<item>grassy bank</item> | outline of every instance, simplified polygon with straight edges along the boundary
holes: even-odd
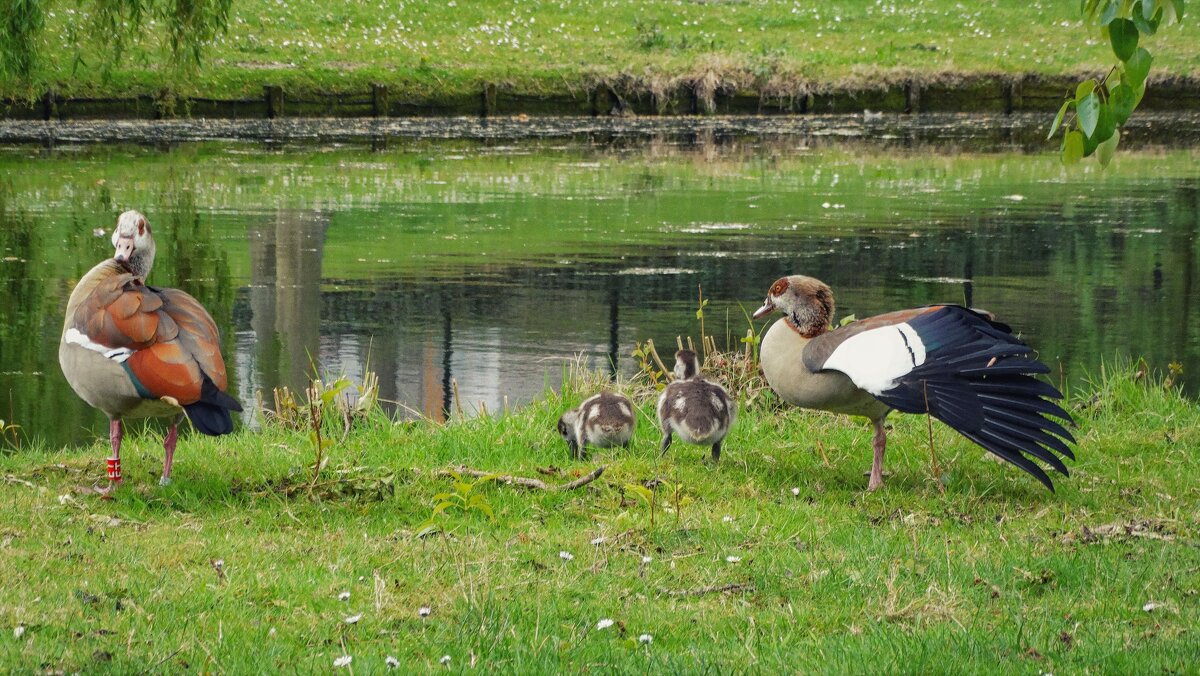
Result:
[[[156,433],[134,434],[125,447],[127,484],[113,501],[100,501],[89,488],[103,476],[104,444],[78,449],[32,448],[0,459],[0,562],[7,592],[0,601],[0,664],[11,670],[328,671],[344,655],[358,671],[380,671],[389,655],[410,668],[478,668],[530,671],[612,669],[866,671],[1188,671],[1200,646],[1200,554],[1198,539],[1200,413],[1194,403],[1127,370],[1106,377],[1072,399],[1080,423],[1078,461],[1053,495],[1011,467],[983,460],[979,450],[939,425],[934,434],[946,478],[944,495],[930,482],[924,419],[896,415],[885,490],[865,494],[869,431],[863,424],[819,414],[750,408],[738,421],[718,470],[701,463],[704,449],[680,446],[660,461],[646,405],[632,451],[599,452],[588,462],[570,463],[552,422],[581,392],[556,395],[516,412],[440,426],[369,418],[332,446],[322,478],[310,487],[312,448],[306,433],[278,425],[217,440],[189,436],[182,442],[173,486],[156,487],[162,453]],[[575,491],[540,491],[487,482],[471,487],[496,515],[451,509],[433,519],[442,533],[420,538],[440,492],[466,492],[436,471],[459,464],[540,479],[553,487],[605,464],[601,478]],[[646,502],[628,485],[664,478],[652,522]],[[670,483],[681,488],[678,513]]]
[[[1103,72],[1113,61],[1109,47],[1082,28],[1074,3],[963,3],[952,0],[909,2],[762,3],[758,2],[679,3],[662,0],[612,0],[599,4],[577,0],[535,3],[439,0],[406,2],[401,10],[384,3],[309,3],[292,0],[234,0],[229,32],[214,43],[202,70],[184,78],[162,67],[163,46],[154,36],[131,46],[120,65],[104,69],[107,38],[101,45],[81,40],[81,14],[63,8],[48,19],[43,63],[31,82],[0,82],[0,97],[39,96],[49,87],[64,96],[160,96],[165,92],[184,97],[261,98],[264,84],[281,85],[289,96],[369,92],[373,82],[389,86],[391,99],[475,105],[485,83],[520,94],[587,98],[589,88],[602,81],[622,93],[668,97],[677,87],[694,87],[702,97],[720,90],[754,89],[767,95],[791,97],[832,87],[854,89],[910,80],[953,85],[964,74],[1056,75]],[[1152,46],[1157,72],[1174,77],[1200,74],[1200,22],[1187,20],[1156,35]]]

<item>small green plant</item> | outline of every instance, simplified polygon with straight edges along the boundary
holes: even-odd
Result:
[[[747,325],[746,333],[735,341],[731,333],[726,336],[726,350],[720,348],[715,337],[706,333],[705,315],[709,300],[703,297],[702,289],[699,289],[696,315],[700,331],[700,351],[703,369],[727,388],[742,407],[764,404],[770,405],[778,400],[769,396],[769,389],[761,374],[759,363],[759,346],[762,336],[756,329],[750,315],[742,308]],[[639,370],[637,379],[643,379],[657,391],[661,391],[671,379],[670,372],[659,355],[651,338],[642,343],[636,343],[632,356],[638,360]],[[695,342],[692,337],[677,337],[677,348],[697,351]]]
[[[434,504],[431,516],[417,528],[417,537],[422,537],[445,530],[440,523],[448,513],[455,512],[464,515],[472,513],[483,513],[492,523],[496,520],[494,512],[485,494],[477,490],[480,486],[493,482],[499,475],[489,474],[472,481],[467,480],[458,472],[446,469],[445,474],[453,479],[452,491],[437,493],[431,498]]]
[[[667,375],[668,370],[657,353],[652,339],[648,339],[643,343],[636,343],[632,355],[638,362],[639,371],[637,377],[644,378],[655,391],[660,391],[665,388],[668,379]]]
[[[640,484],[628,483],[623,486],[623,492],[631,493],[641,499],[646,506],[649,515],[650,527],[653,528],[655,524],[655,514],[658,505],[657,490],[658,482],[651,482],[651,488]]]
[[[1163,382],[1164,389],[1172,389],[1176,387],[1178,382],[1182,377],[1184,370],[1183,364],[1178,361],[1171,361],[1168,365],[1168,373]]]
[[[645,21],[639,18],[635,18],[634,22],[635,36],[635,44],[640,48],[644,50],[649,50],[665,48],[668,43],[667,37],[660,24],[656,21]]]
[[[20,448],[20,442],[19,433],[21,425],[0,419],[0,441],[14,448]]]
[[[681,522],[684,508],[692,503],[692,499],[684,494],[684,488],[681,482],[672,482],[661,479],[654,479],[643,484],[630,483],[623,486],[623,493],[628,492],[637,496],[647,508],[651,529],[655,524],[655,514],[661,506],[670,505],[675,513],[677,527]],[[660,502],[660,491],[663,497]]]
[[[378,407],[378,377],[368,369],[361,385],[355,385],[349,378],[342,376],[328,383],[314,378],[306,389],[304,401],[300,401],[287,386],[273,389],[273,409],[263,409],[263,415],[268,422],[290,430],[308,430],[310,440],[315,450],[311,485],[316,486],[321,470],[328,461],[326,452],[335,442],[334,437],[327,434],[327,422],[331,419],[340,420],[342,424],[341,442],[347,438],[356,421],[366,420]],[[355,394],[346,393],[352,389]]]
[[[322,468],[328,460],[326,450],[334,444],[333,439],[322,434],[327,413],[337,406],[336,401],[339,394],[350,385],[349,379],[342,377],[326,385],[320,379],[314,380],[306,390],[308,417],[310,428],[309,437],[315,452],[312,483],[315,486]]]

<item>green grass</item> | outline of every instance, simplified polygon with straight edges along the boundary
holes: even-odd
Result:
[[[589,462],[569,463],[552,421],[584,392],[556,395],[510,414],[439,426],[371,418],[332,449],[325,484],[311,495],[303,487],[313,455],[306,434],[275,427],[214,440],[189,434],[180,444],[173,486],[156,486],[162,455],[157,432],[132,433],[124,451],[127,482],[112,502],[88,492],[102,477],[106,444],[77,449],[28,448],[0,459],[0,560],[5,592],[0,599],[0,666],[18,670],[330,671],[337,656],[352,655],[355,671],[381,671],[389,654],[408,667],[434,669],[449,654],[451,669],[669,671],[1142,672],[1189,671],[1200,648],[1199,488],[1200,411],[1193,401],[1121,370],[1072,398],[1080,421],[1078,459],[1053,495],[1010,466],[986,461],[978,449],[938,424],[934,437],[946,479],[943,495],[930,480],[925,420],[896,415],[884,491],[865,494],[870,429],[856,421],[814,413],[743,411],[718,469],[700,462],[707,450],[679,445],[660,461],[651,420],[643,416],[631,451],[598,451]],[[445,536],[415,537],[438,494],[451,486],[436,470],[459,464],[559,482],[604,463],[609,470],[593,484],[572,492],[533,492],[499,484],[479,487],[497,516],[447,514]],[[679,515],[660,507],[652,526],[645,506],[621,487],[657,477],[680,482],[689,501]],[[736,583],[750,585],[741,592],[678,596],[668,593]],[[393,476],[394,494],[379,496],[380,477]],[[564,468],[561,478],[537,474],[551,464]]]
[[[599,4],[583,0],[525,3],[508,0],[412,0],[399,9],[390,3],[312,3],[293,0],[234,0],[229,33],[212,44],[201,72],[183,78],[165,68],[160,34],[133,45],[117,68],[103,69],[108,42],[80,40],[81,17],[59,2],[46,27],[42,66],[31,83],[0,83],[0,96],[39,94],[49,85],[65,96],[155,94],[165,89],[182,96],[261,97],[263,84],[282,84],[290,96],[316,92],[365,92],[374,81],[390,85],[393,100],[477,97],[484,82],[531,94],[578,92],[597,80],[628,84],[641,91],[662,91],[683,82],[708,82],[791,94],[805,86],[848,86],[897,81],[914,76],[935,80],[946,74],[1010,73],[1065,74],[1105,72],[1114,60],[1108,45],[1079,21],[1076,3],[1060,0],[1037,3],[964,3],[957,0],[799,2],[675,2],[667,0],[609,0]],[[1165,28],[1148,44],[1160,73],[1194,76],[1200,69],[1200,23],[1188,15],[1181,26]]]

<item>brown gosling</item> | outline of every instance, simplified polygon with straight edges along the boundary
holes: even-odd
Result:
[[[711,458],[714,463],[719,461],[722,444],[736,419],[736,403],[732,401],[724,387],[700,376],[697,356],[692,350],[680,350],[675,355],[676,361],[674,371],[676,379],[665,388],[661,394],[656,408],[663,435],[661,449],[664,455],[671,445],[673,434],[677,434],[684,442],[698,445],[711,446]]]
[[[557,428],[567,444],[571,459],[583,459],[586,447],[605,448],[619,446],[629,448],[636,425],[636,416],[631,402],[625,395],[611,392],[602,392],[588,398],[576,408],[567,411],[558,419]]]

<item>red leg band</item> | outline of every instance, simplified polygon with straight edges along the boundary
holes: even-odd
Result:
[[[122,480],[120,458],[107,458],[107,474],[109,480],[116,483],[120,483]]]

